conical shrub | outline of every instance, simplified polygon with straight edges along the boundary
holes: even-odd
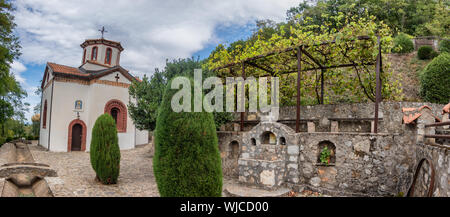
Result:
[[[221,196],[222,188],[222,171],[220,154],[218,148],[218,141],[215,124],[212,113],[202,112],[182,112],[177,113],[172,110],[171,101],[172,97],[178,90],[171,90],[171,82],[169,82],[166,89],[157,119],[155,138],[155,154],[153,160],[153,164],[154,172],[159,192],[162,197],[217,197]],[[195,105],[192,101],[191,106]],[[192,91],[192,100],[194,95]]]
[[[92,133],[92,138],[90,148],[90,158],[92,167],[96,173],[98,179],[104,184],[113,184],[117,183],[118,178],[120,170],[120,149],[118,143],[118,138],[116,126],[115,122],[111,115],[107,114],[102,114],[96,121]]]

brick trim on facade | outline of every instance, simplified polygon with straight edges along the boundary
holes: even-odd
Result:
[[[111,110],[115,108],[119,111],[117,115],[117,131],[120,133],[125,133],[127,128],[127,109],[125,105],[119,100],[114,99],[109,101],[108,101],[105,106],[104,113],[107,113],[111,115]]]

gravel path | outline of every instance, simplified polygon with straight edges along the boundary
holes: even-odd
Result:
[[[89,153],[81,152],[58,153],[52,152],[47,152],[44,148],[31,144],[30,149],[36,162],[47,164],[57,171],[58,175],[64,182],[64,186],[58,196],[95,197],[154,197],[159,195],[153,173],[152,164],[152,157],[150,153],[150,145],[143,146],[130,150],[121,151],[121,164],[120,175],[118,180],[118,184],[112,185],[103,185],[95,180],[95,173],[90,164],[90,158]]]

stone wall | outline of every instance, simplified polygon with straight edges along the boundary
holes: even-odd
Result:
[[[421,143],[416,145],[416,154],[415,164],[416,168],[421,159],[425,158],[431,160],[432,165],[435,171],[434,182],[433,196],[438,197],[450,197],[450,179],[449,175],[450,171],[450,158],[449,153],[450,147],[446,146],[433,145],[429,145]],[[426,170],[425,173],[420,173],[417,179],[415,186],[415,190],[414,196],[424,196],[423,192],[427,192],[430,182],[431,170]],[[430,165],[423,165],[424,169],[429,168]]]
[[[438,51],[438,45],[440,40],[438,37],[434,36],[430,36],[426,37],[418,37],[413,39],[414,46],[415,50],[417,50],[422,46],[426,46],[426,45],[430,46],[436,51]]]
[[[303,187],[328,194],[335,195],[350,195],[391,196],[398,194],[398,188],[397,184],[405,178],[411,176],[413,171],[414,153],[414,147],[404,141],[402,136],[387,134],[337,133],[299,133],[299,147],[300,151],[298,164],[300,181],[299,187]],[[321,151],[318,145],[323,141],[328,141],[335,145],[335,163],[326,165],[322,163],[318,160]]]
[[[286,124],[258,122],[246,126],[244,132],[237,132],[240,125],[235,123],[224,128],[235,132],[219,132],[219,143],[222,154],[222,161],[225,176],[231,175],[235,178],[238,173],[240,182],[268,189],[276,188],[282,185],[291,187],[297,190],[307,189],[321,192],[332,195],[367,196],[388,196],[405,195],[408,191],[419,160],[425,157],[432,159],[436,172],[435,196],[449,196],[449,188],[448,176],[450,166],[447,150],[434,149],[427,145],[418,145],[421,141],[434,143],[434,139],[423,139],[424,134],[433,134],[434,129],[424,128],[425,124],[434,123],[434,118],[431,113],[440,118],[443,105],[427,103],[403,102],[382,102],[380,106],[379,117],[381,118],[377,134],[371,133],[373,126],[370,119],[374,117],[374,103],[306,106],[301,106],[301,118],[308,120],[302,123],[300,133],[295,133],[295,121]],[[403,115],[402,108],[416,108],[426,105],[431,106],[431,111],[427,111],[418,119],[417,124],[402,124]],[[333,162],[326,164],[320,163],[319,156],[324,144],[329,144],[333,154]],[[296,107],[282,107],[280,111],[280,120],[295,119]],[[234,141],[239,143],[239,160],[227,158],[230,154],[230,144]],[[262,136],[266,132],[274,133],[276,144],[264,144]],[[246,115],[248,120],[260,120],[260,114],[251,113]],[[417,186],[427,186],[426,180]],[[351,118],[360,118],[352,122]],[[239,115],[235,116],[239,121]],[[282,136],[285,141],[281,142]]]
[[[303,106],[300,107],[300,111],[301,119],[312,119],[316,127],[316,132],[330,132],[330,123],[329,119],[338,118],[374,118],[374,103],[357,103],[353,104],[335,104],[325,105]],[[417,108],[426,105],[430,106],[432,109],[432,113],[442,118],[441,112],[444,105],[431,103],[409,102],[381,102],[379,105],[379,118],[381,119],[379,123],[378,131],[385,133],[402,133],[403,131],[402,116],[403,118],[402,108],[411,107]],[[341,132],[370,132],[370,121],[339,121],[339,128]],[[279,120],[294,120],[296,117],[296,106],[290,106],[288,107],[282,107],[281,106]],[[253,113],[246,113],[246,117],[245,120],[259,120],[261,115]],[[234,128],[232,123],[226,125],[224,128],[229,131],[238,130],[239,123]],[[300,132],[307,132],[307,123],[301,121]],[[246,124],[244,131],[250,131],[257,123],[252,124]],[[295,130],[295,120],[290,123],[285,124]],[[240,120],[240,115],[236,112],[235,117],[236,122]]]
[[[219,131],[217,133],[219,141],[219,150],[221,154],[222,166],[223,175],[227,177],[238,178],[238,159],[241,154],[242,145],[241,132],[225,131]],[[238,145],[237,153],[233,153],[233,149],[232,146],[233,142],[237,143]]]

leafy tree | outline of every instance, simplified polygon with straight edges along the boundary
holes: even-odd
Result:
[[[40,127],[40,114],[36,114],[34,115],[33,115],[31,119],[32,121],[32,135],[35,137],[39,137]]]
[[[1,126],[0,124],[1,129],[0,134],[1,135],[0,138],[3,137],[5,137],[7,132],[6,133],[7,128],[6,128],[4,123],[13,116],[14,112],[14,110],[10,103],[9,103],[4,100],[0,99],[0,120]]]
[[[450,99],[450,53],[444,52],[437,57],[432,60],[424,69],[420,77],[421,83],[420,94],[425,101],[435,103],[447,104]]]
[[[162,72],[157,69],[149,81],[146,75],[143,77],[142,82],[133,82],[129,89],[129,95],[136,99],[136,103],[130,102],[129,107],[128,105],[130,115],[134,122],[136,126],[139,130],[148,130],[153,131],[155,128],[157,115],[157,111],[163,96],[163,91],[165,87],[166,82]]]
[[[185,58],[187,59],[182,59],[167,61],[163,71],[156,69],[154,73],[150,79],[145,76],[141,82],[133,82],[129,89],[130,96],[136,99],[136,102],[130,102],[129,107],[130,115],[139,130],[154,130],[156,125],[156,120],[159,106],[160,106],[167,82],[175,76],[182,76],[193,77],[193,73],[195,69],[201,69],[203,62],[193,58]],[[233,119],[230,113],[214,113],[215,117],[217,117],[216,122],[217,127]],[[203,69],[203,77],[204,79],[215,74]]]
[[[428,46],[421,46],[418,50],[417,54],[419,59],[423,60],[435,58],[434,57],[438,55],[434,52],[434,51],[432,47],[427,45]]]
[[[330,29],[335,28],[339,28],[340,23],[330,18],[342,13],[348,16],[360,16],[366,13],[375,17],[378,22],[382,21],[390,27],[395,33],[402,32],[412,35],[436,35],[440,36],[448,34],[448,17],[449,13],[448,10],[449,2],[440,0],[310,0],[301,3],[296,7],[289,9],[287,13],[287,20],[302,23],[306,22],[306,18],[312,18],[307,22],[319,26],[324,23],[330,23]]]
[[[29,104],[23,102],[23,98],[26,97],[26,92],[21,88],[19,83],[15,80],[14,75],[10,72],[11,64],[20,56],[20,47],[18,37],[14,35],[15,22],[14,24],[13,7],[11,1],[5,0],[0,0],[0,102],[1,106],[0,123],[1,130],[0,135],[0,140],[5,140],[5,137],[17,135],[21,134],[15,125],[9,125],[9,123],[17,123],[12,119],[16,119],[22,126],[25,119],[24,112],[27,111]]]
[[[449,52],[450,54],[450,39],[442,39],[440,43],[439,44],[439,51],[442,52]]]
[[[120,170],[120,149],[118,143],[118,138],[116,125],[114,120],[112,116],[108,114],[102,114],[96,121],[93,128],[92,133],[92,139],[90,147],[90,159],[92,167],[96,173],[97,177],[96,178],[104,184],[113,184],[117,183],[118,178]]]
[[[393,52],[396,53],[400,53],[404,54],[405,53],[409,53],[414,51],[414,44],[411,39],[411,37],[406,34],[402,33],[400,33],[395,37],[394,42]]]
[[[174,112],[171,107],[171,101],[172,97],[178,90],[170,89],[170,82],[167,86],[158,116],[157,121],[155,137],[155,154],[153,160],[153,168],[160,195],[164,197],[217,197],[221,196],[222,188],[222,175],[221,160],[218,148],[218,140],[212,113],[202,112]],[[194,106],[193,97],[191,105]],[[192,87],[192,97],[194,95]]]

